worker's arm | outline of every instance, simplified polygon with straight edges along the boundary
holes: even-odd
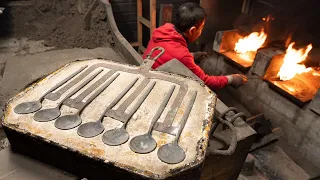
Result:
[[[179,60],[195,74],[202,80],[203,80],[205,84],[209,87],[213,89],[218,89],[226,86],[227,84],[228,86],[228,78],[225,76],[210,76],[205,73],[199,66],[195,64],[194,60],[192,54],[185,56]]]
[[[184,56],[180,61],[187,67],[195,74],[201,79],[205,82],[206,85],[212,89],[217,89],[222,88],[228,85],[230,85],[235,88],[237,88],[246,83],[248,81],[247,80],[246,76],[238,74],[233,74],[225,76],[210,76],[206,74],[205,73],[199,66],[195,64],[194,59],[194,57],[190,54],[191,55]]]

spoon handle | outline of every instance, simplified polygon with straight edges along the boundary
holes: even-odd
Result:
[[[95,73],[90,77],[83,82],[78,86],[61,101],[60,102],[57,107],[60,108],[65,100],[69,98],[76,93],[85,86],[99,74],[103,71],[102,69],[100,70]]]
[[[89,104],[101,93],[117,78],[120,74],[121,73],[117,73],[112,77],[103,85],[92,95],[88,98],[81,108],[79,109],[78,114],[82,114],[81,113],[85,108],[88,104]]]
[[[118,96],[117,94],[117,97],[109,104],[100,117],[99,116],[98,122],[102,122],[103,119],[107,111],[114,107],[123,97],[134,85],[138,80],[139,79],[138,77],[136,78],[123,90],[122,91]]]
[[[129,114],[125,117],[124,122],[122,128],[125,128],[127,124],[129,121],[129,120],[132,116],[137,110],[145,100],[150,93],[154,87],[156,83],[157,82],[153,81],[146,91],[144,93],[138,100],[134,106],[131,110]]]
[[[197,91],[194,91],[189,102],[188,106],[187,106],[184,114],[181,120],[181,125],[180,123],[179,129],[175,138],[174,143],[176,143],[177,144],[183,129],[184,129],[184,127],[190,114],[191,110],[193,106],[197,95]]]
[[[155,124],[160,117],[168,103],[173,93],[176,86],[174,85],[172,85],[169,91],[165,96],[162,102],[153,118],[151,122],[151,126],[149,127],[148,134],[151,135],[152,131],[153,128]]]
[[[55,90],[61,86],[74,77],[81,72],[86,68],[89,66],[87,65],[80,68],[80,69],[68,76],[68,77],[61,81],[53,87],[50,89],[38,99],[40,100],[38,101],[42,102],[46,95],[47,95],[51,92]]]

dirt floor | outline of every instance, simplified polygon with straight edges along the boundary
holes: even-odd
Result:
[[[45,40],[44,45],[51,47],[53,46],[58,49],[75,48],[73,47],[86,48],[94,48],[104,46],[109,46],[108,40],[110,39],[110,31],[106,24],[107,19],[106,18],[105,10],[103,6],[99,6],[93,11],[92,16],[91,26],[90,30],[85,30],[83,18],[94,0],[30,0],[28,1],[14,1],[19,3],[2,2],[6,8],[3,15],[0,18],[1,25],[0,36],[4,37],[7,36],[18,38],[24,37],[29,38],[32,40]],[[2,28],[4,24],[6,28]]]

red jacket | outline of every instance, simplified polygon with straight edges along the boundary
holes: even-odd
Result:
[[[228,81],[227,77],[223,76],[210,76],[204,73],[204,72],[199,66],[194,63],[194,58],[189,51],[187,47],[187,43],[183,36],[175,30],[174,25],[167,22],[166,24],[154,30],[152,34],[152,38],[149,42],[148,46],[143,57],[145,59],[147,54],[151,51],[151,49],[157,46],[161,46],[165,49],[165,53],[160,57],[156,60],[152,67],[154,69],[171,60],[175,58],[185,65],[188,68],[201,79],[202,79],[209,88],[216,89],[221,88],[227,85]],[[151,56],[153,57],[159,53],[157,51]]]

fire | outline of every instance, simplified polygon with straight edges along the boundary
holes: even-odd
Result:
[[[305,48],[297,50],[292,48],[295,43],[291,43],[287,49],[286,52],[284,59],[284,62],[281,67],[280,70],[277,75],[282,80],[289,80],[295,77],[296,74],[299,74],[311,71],[313,69],[311,68],[306,68],[306,66],[302,64],[298,64],[304,61],[307,57],[308,54],[312,48],[312,45],[310,44]]]
[[[314,71],[312,74],[315,76],[320,76],[320,72]]]
[[[264,33],[264,29],[263,29],[259,32],[254,32],[247,36],[243,38],[240,38],[236,44],[235,45],[235,49],[234,47],[235,52],[239,53],[244,54],[250,51],[256,52],[254,51],[256,51],[263,45],[267,38],[267,34]]]

